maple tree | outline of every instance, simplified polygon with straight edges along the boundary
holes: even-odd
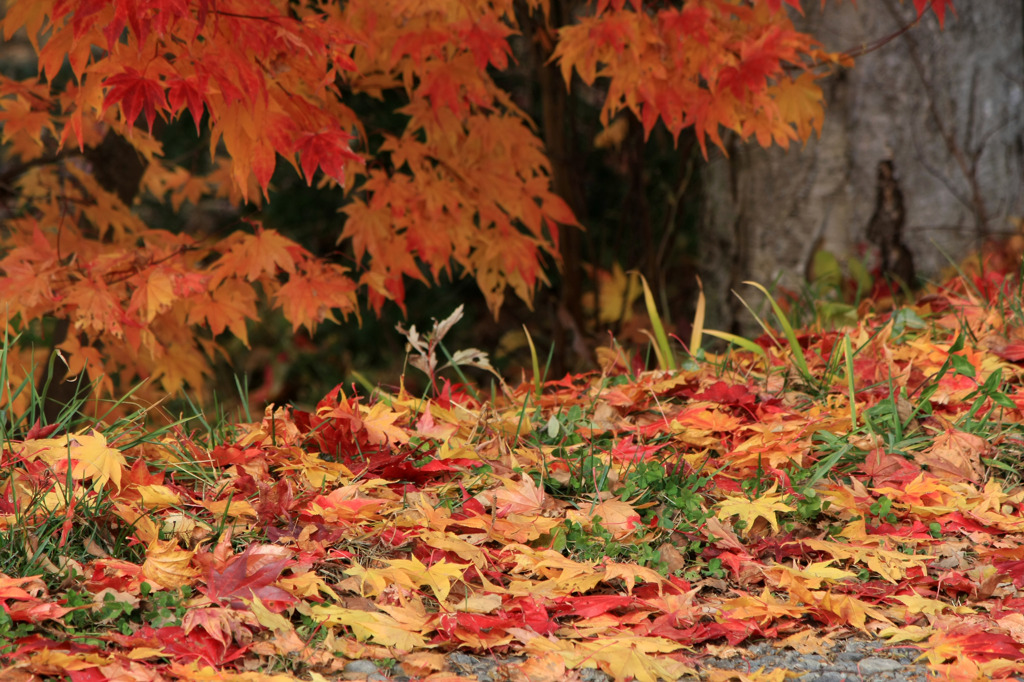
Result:
[[[376,311],[387,300],[404,303],[406,280],[436,281],[442,276],[475,278],[493,312],[498,310],[508,289],[527,302],[545,278],[543,261],[557,255],[559,228],[577,225],[571,209],[550,187],[550,165],[534,123],[493,77],[510,63],[517,16],[539,16],[541,40],[568,82],[575,76],[604,88],[603,121],[629,110],[648,132],[660,121],[675,135],[692,126],[703,149],[726,129],[764,145],[805,139],[822,124],[822,95],[814,79],[844,58],[823,52],[811,37],[794,29],[787,10],[800,7],[798,0],[702,0],[650,5],[603,0],[576,12],[567,26],[550,25],[548,3],[542,0],[473,2],[220,0],[12,0],[2,21],[5,40],[23,32],[38,57],[35,75],[22,79],[0,76],[0,125],[9,163],[4,175],[8,193],[0,277],[8,328],[47,338],[62,352],[72,374],[84,373],[107,389],[151,376],[164,392],[201,386],[225,332],[247,343],[247,323],[259,318],[261,300],[281,311],[295,330],[358,314],[361,292]],[[281,159],[311,184],[345,187],[337,238],[347,249],[341,259],[325,257],[260,224],[256,208],[273,197],[272,177]],[[152,216],[201,212],[202,203],[215,198],[249,211],[248,226],[225,236],[162,228]],[[163,131],[184,121],[209,148],[210,160],[198,164],[169,157]],[[402,121],[395,131],[367,129],[350,102],[376,98]],[[26,375],[41,349],[24,343],[11,359],[13,375]],[[919,14],[930,5],[942,20],[949,2],[914,0]]]

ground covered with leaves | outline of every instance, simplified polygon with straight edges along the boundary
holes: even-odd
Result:
[[[400,391],[362,396],[338,386],[311,412],[274,406],[252,423],[213,423],[201,417],[153,431],[125,419],[69,432],[33,424],[36,409],[8,422],[0,467],[0,658],[5,680],[337,679],[354,658],[411,678],[456,679],[446,662],[453,651],[521,658],[500,667],[504,680],[574,680],[594,668],[622,680],[759,678],[703,667],[702,660],[760,640],[808,650],[851,634],[915,648],[934,673],[952,679],[1000,678],[1024,672],[1024,500],[1020,460],[1024,447],[1024,317],[1019,276],[991,268],[957,277],[904,307],[862,306],[857,324],[836,330],[787,326],[721,354],[699,353],[674,370],[644,370],[615,348],[602,353],[602,371],[493,390],[488,397],[440,380],[426,397]]]

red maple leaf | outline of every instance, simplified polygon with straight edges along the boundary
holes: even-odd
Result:
[[[198,76],[193,76],[188,78],[179,78],[171,80],[168,85],[167,95],[172,113],[177,116],[186,106],[191,114],[196,125],[197,135],[200,134],[200,124],[204,111],[206,84],[205,79]]]
[[[947,8],[956,11],[951,0],[914,0],[915,8],[919,15],[923,14],[930,5],[938,20],[941,28],[944,26],[945,15]]]
[[[108,77],[104,83],[109,89],[104,99],[103,108],[104,112],[112,105],[120,103],[126,123],[130,126],[134,124],[140,113],[144,109],[149,130],[152,134],[153,126],[158,108],[166,110],[168,106],[163,84],[159,81],[148,78],[141,72],[127,65],[124,72]]]
[[[344,164],[346,160],[359,161],[359,156],[352,151],[348,142],[352,136],[339,129],[307,134],[300,137],[296,146],[300,156],[302,169],[310,186],[317,165],[329,176],[340,184],[344,185]]]
[[[172,659],[185,662],[192,661],[202,662],[212,666],[220,666],[240,658],[248,650],[248,646],[228,646],[213,637],[200,627],[187,633],[181,626],[169,626],[156,629],[146,625],[131,635],[111,634],[106,638],[126,648],[146,647],[161,650]]]
[[[230,557],[220,565],[215,561],[211,563],[206,583],[206,595],[212,600],[238,608],[244,606],[244,600],[251,600],[257,596],[271,611],[279,611],[295,602],[295,598],[288,592],[272,584],[277,580],[290,558],[290,552],[281,552],[283,548],[270,545],[250,545],[240,554]]]

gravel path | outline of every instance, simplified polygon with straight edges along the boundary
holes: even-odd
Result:
[[[705,668],[718,668],[745,673],[755,672],[762,668],[766,673],[776,669],[786,669],[800,674],[799,682],[839,682],[869,679],[873,682],[895,682],[901,680],[920,682],[930,679],[926,665],[913,663],[921,655],[919,650],[913,647],[893,647],[877,641],[851,639],[825,648],[825,654],[804,654],[791,649],[779,649],[764,641],[748,648],[749,657],[704,660]]]
[[[707,658],[700,661],[701,678],[708,678],[713,671],[734,671],[740,676],[758,672],[769,673],[778,669],[788,670],[799,675],[800,682],[851,682],[863,680],[874,682],[924,682],[932,680],[925,665],[914,663],[920,652],[912,646],[888,646],[884,642],[850,639],[821,645],[821,653],[803,653],[790,649],[780,649],[767,642],[730,650],[734,654],[727,658]],[[518,664],[524,661],[523,657],[502,658],[478,656],[454,651],[447,657],[448,671],[463,679],[481,682],[530,682],[518,669]],[[372,682],[411,682],[398,666],[392,671],[379,671],[373,661],[361,660],[346,664],[343,678],[351,680],[368,680]],[[612,677],[598,670],[580,669],[571,678],[583,682],[612,682]],[[722,682],[730,678],[715,675],[716,679]]]

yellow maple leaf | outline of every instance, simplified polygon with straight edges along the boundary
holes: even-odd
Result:
[[[126,463],[120,451],[109,446],[104,435],[94,429],[90,434],[73,434],[65,438],[39,439],[25,443],[21,454],[29,459],[36,458],[58,467],[62,463],[70,463],[72,480],[93,480],[93,489],[99,489],[109,481],[113,482],[115,487],[120,490],[122,471]]]
[[[381,401],[368,408],[363,408],[364,413],[361,417],[371,441],[377,444],[394,443],[407,443],[410,435],[403,429],[393,424],[402,414],[394,411]]]
[[[440,550],[452,552],[460,558],[471,562],[478,568],[483,568],[487,562],[486,555],[482,549],[460,537],[450,533],[432,530],[425,530],[420,533],[419,540],[428,546]]]
[[[813,589],[819,588],[823,582],[834,583],[857,577],[857,573],[830,566],[836,559],[830,559],[825,561],[812,563],[803,568],[786,566],[781,564],[772,566],[766,569],[770,572],[778,574],[779,585],[784,587],[796,581],[803,583],[807,587]]]
[[[641,682],[654,682],[658,679],[678,679],[687,675],[696,675],[696,670],[671,658],[663,657],[655,657],[650,654],[668,653],[680,649],[681,645],[661,638],[620,636],[620,637],[601,638],[581,643],[580,648],[589,654],[588,658],[616,679],[627,679],[631,677]]]
[[[559,639],[538,636],[527,639],[522,650],[531,657],[559,655],[567,668],[600,668],[609,673],[616,679],[635,679],[642,682],[655,682],[658,678],[672,680],[696,674],[696,670],[677,660],[666,657],[656,657],[651,654],[665,654],[679,650],[682,645],[659,637],[627,636],[600,637],[587,641],[579,642],[567,638]]]
[[[614,498],[593,505],[589,505],[577,510],[571,510],[566,513],[566,519],[580,524],[584,529],[589,531],[597,518],[601,527],[610,532],[615,540],[621,540],[630,535],[634,534],[641,525],[641,519],[639,513],[627,502]],[[524,480],[531,480],[528,476]]]
[[[168,487],[163,485],[148,484],[136,486],[136,491],[140,496],[143,506],[148,509],[163,509],[181,504],[181,500],[180,496]]]
[[[552,550],[535,550],[524,545],[508,545],[506,549],[514,551],[515,565],[511,572],[539,576],[545,580],[549,580],[560,589],[562,594],[568,594],[574,591],[585,593],[594,587],[604,577],[603,573],[595,569],[596,562],[578,562]],[[511,593],[515,581],[509,587]]]
[[[621,579],[626,584],[627,594],[632,594],[637,578],[649,584],[657,585],[660,593],[664,580],[658,572],[651,569],[634,564],[611,562],[605,562],[604,567],[605,571],[603,579],[606,582],[615,579]]]
[[[109,664],[115,659],[111,656],[106,656],[95,653],[83,653],[71,654],[53,649],[40,649],[32,654],[31,661],[33,666],[44,666],[49,669],[68,671],[84,670]]]
[[[927,639],[934,632],[934,628],[915,625],[909,625],[901,628],[895,627],[884,628],[878,632],[878,637],[887,639],[892,643],[904,642],[905,641],[918,642]]]
[[[203,504],[215,517],[220,519],[229,518],[236,519],[242,517],[246,517],[252,520],[258,519],[258,514],[248,501],[239,499],[226,499],[204,502]]]
[[[744,595],[728,600],[721,605],[722,614],[731,619],[752,619],[764,624],[776,619],[785,617],[800,618],[806,613],[806,606],[789,601],[783,602],[772,595],[766,586],[760,596]]]
[[[156,538],[148,546],[142,572],[146,579],[168,589],[175,589],[192,583],[198,572],[190,566],[194,552],[182,550],[178,547],[176,540],[162,541]]]
[[[794,511],[794,507],[782,502],[783,494],[773,494],[776,489],[777,483],[767,491],[755,499],[749,499],[745,497],[731,497],[719,503],[717,517],[723,521],[735,516],[746,522],[748,528],[757,518],[763,518],[768,521],[774,531],[778,532],[779,528],[776,513]]]
[[[937,616],[945,611],[950,610],[958,614],[971,614],[976,613],[974,609],[965,605],[954,605],[935,599],[930,599],[917,594],[911,595],[897,595],[892,598],[902,603],[906,606],[906,614],[924,614],[927,616]]]
[[[331,586],[326,583],[323,577],[311,571],[306,573],[289,575],[278,579],[275,585],[301,599],[310,599],[317,600],[322,594],[337,600],[338,595]]]
[[[335,606],[327,606],[313,605],[310,610],[313,618],[328,625],[344,625],[351,628],[357,639],[364,641],[368,639],[375,643],[405,651],[410,651],[427,647],[427,642],[422,633],[411,631],[402,623],[385,613],[351,609]]]
[[[388,574],[394,576],[405,575],[414,585],[419,586],[423,585],[429,587],[439,601],[445,601],[451,589],[451,580],[461,581],[465,570],[470,565],[452,564],[443,559],[428,567],[415,557],[411,559],[390,560]]]
[[[810,548],[828,553],[834,558],[841,561],[851,559],[855,562],[864,564],[869,569],[891,583],[897,583],[906,576],[908,569],[915,568],[924,568],[930,558],[925,555],[912,555],[871,544],[863,529],[863,519],[850,523],[841,535],[845,537],[865,539],[863,543],[844,542],[842,543],[810,538],[805,541]],[[850,535],[845,532],[852,527]]]
[[[781,77],[772,89],[772,96],[778,108],[779,115],[784,122],[794,126],[800,139],[806,141],[814,131],[820,135],[824,117],[824,98],[821,88],[815,81],[813,72],[804,72],[795,79]]]
[[[866,625],[868,617],[888,625],[894,625],[882,611],[872,606],[867,602],[846,594],[833,594],[828,592],[820,593],[816,592],[815,595],[822,594],[818,606],[824,610],[831,612],[847,623],[863,631],[867,631]],[[807,603],[813,603],[809,599]]]
[[[270,611],[257,596],[253,595],[253,599],[248,602],[248,606],[254,615],[259,624],[268,629],[274,632],[276,636],[280,637],[294,631],[294,629],[289,620],[280,614]]]
[[[170,307],[177,297],[174,290],[171,278],[167,273],[160,270],[155,270],[150,273],[148,277],[144,279],[132,295],[128,312],[133,313],[137,310],[144,310],[144,317],[147,323],[152,323],[155,318]],[[137,279],[143,278],[141,273]]]
[[[401,604],[380,603],[378,608],[394,618],[396,622],[411,631],[428,631],[432,629],[430,623],[435,619],[436,614],[428,613],[422,600],[415,598],[405,599]]]

